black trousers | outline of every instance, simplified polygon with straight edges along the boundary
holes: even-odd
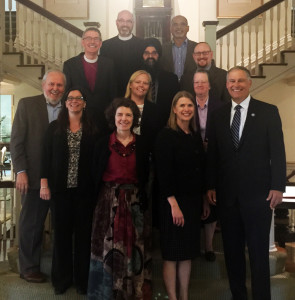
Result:
[[[91,234],[93,207],[92,198],[83,193],[76,188],[68,189],[66,192],[54,194],[51,201],[51,206],[53,218],[54,236],[54,241],[52,267],[52,283],[54,287],[61,288],[68,288],[74,282],[77,287],[87,289],[90,257]]]
[[[264,199],[259,199],[256,205],[246,207],[239,203],[238,199],[233,206],[227,207],[220,205],[218,210],[220,219],[223,242],[226,266],[231,290],[233,296],[233,300],[247,300],[246,279],[246,270],[245,245],[247,244],[250,262],[252,295],[253,300],[271,300],[270,289],[269,251],[269,238],[272,214],[272,210],[269,207],[269,202]]]

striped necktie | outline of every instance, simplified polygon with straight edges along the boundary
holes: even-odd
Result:
[[[240,124],[241,114],[240,110],[242,107],[241,105],[237,105],[235,108],[235,112],[231,126],[231,130],[232,138],[235,148],[237,149],[239,145],[239,136]]]

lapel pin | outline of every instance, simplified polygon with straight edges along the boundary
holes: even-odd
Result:
[[[251,113],[251,116],[254,117],[255,117],[255,113]]]

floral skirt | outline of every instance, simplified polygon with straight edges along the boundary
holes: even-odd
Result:
[[[88,291],[88,299],[110,300],[151,299],[151,227],[147,221],[151,219],[148,215],[148,212],[143,213],[140,208],[140,204],[137,196],[138,190],[134,185],[105,184],[102,188],[98,198],[98,202],[94,214],[91,245],[91,254],[89,278]]]

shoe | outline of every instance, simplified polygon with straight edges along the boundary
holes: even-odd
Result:
[[[39,272],[32,272],[30,273],[20,274],[20,278],[21,278],[27,281],[27,282],[36,283],[42,283],[46,281],[46,277],[43,273]]]
[[[81,287],[77,287],[76,290],[77,294],[84,295],[88,294],[87,293],[87,289]]]
[[[214,252],[212,251],[206,251],[205,254],[205,259],[210,262],[214,262],[216,260],[216,256]]]
[[[54,290],[54,294],[56,295],[60,295],[65,293],[67,289],[68,288],[63,288],[55,287]]]

